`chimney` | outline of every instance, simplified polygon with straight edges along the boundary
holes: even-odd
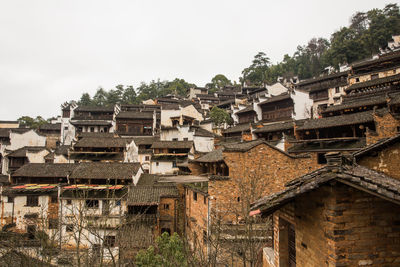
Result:
[[[337,152],[330,152],[325,154],[325,157],[327,161],[327,168],[331,170],[335,170],[337,171],[341,168],[342,164],[342,157],[341,153]]]

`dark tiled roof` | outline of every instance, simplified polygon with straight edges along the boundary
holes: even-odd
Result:
[[[255,202],[252,207],[253,211],[258,209],[265,214],[269,214],[278,209],[283,205],[289,202],[298,196],[316,189],[330,181],[335,180],[357,188],[362,188],[371,194],[400,203],[400,181],[362,166],[351,166],[345,165],[340,169],[335,167],[333,172],[331,168],[326,167],[319,169],[304,176],[298,178],[286,184],[286,189],[282,191],[263,198]]]
[[[115,117],[118,119],[153,119],[153,114],[152,112],[148,112],[128,111],[122,111]]]
[[[36,153],[40,152],[44,150],[46,150],[48,151],[46,147],[32,146],[33,147],[26,146],[19,149],[13,151],[6,156],[11,157],[26,157],[26,155],[28,152],[31,153]]]
[[[231,99],[230,99],[223,101],[216,105],[218,107],[224,106],[227,105],[233,104],[235,103],[235,99],[233,98]]]
[[[78,134],[78,139],[87,137],[94,138],[100,138],[98,137],[105,138],[111,138],[115,136],[115,134],[114,133],[98,132],[82,132]]]
[[[235,113],[238,114],[249,112],[255,112],[253,108],[253,106],[249,106]]]
[[[303,141],[305,142],[295,144],[287,150],[290,153],[317,152],[341,151],[355,151],[366,146],[366,142],[365,138],[357,138],[359,139],[339,140],[323,140]]]
[[[4,138],[8,138],[11,132],[16,133],[22,134],[27,132],[33,129],[27,128],[0,128],[0,137]]]
[[[276,96],[273,96],[266,100],[262,102],[258,103],[258,105],[262,105],[266,104],[280,101],[284,100],[289,99],[291,98],[290,94],[286,92],[286,93],[281,94]]]
[[[249,123],[245,123],[243,124],[239,124],[226,129],[222,132],[225,134],[231,133],[246,132],[250,131],[250,125]]]
[[[107,107],[99,106],[78,106],[75,110],[75,111],[92,112],[114,112],[114,107],[112,106]]]
[[[387,95],[381,94],[379,95],[368,95],[361,97],[352,97],[354,98],[348,97],[344,98],[343,103],[339,105],[335,105],[327,107],[323,112],[324,113],[338,111],[346,109],[350,109],[365,106],[370,106],[386,104],[387,103],[386,96]]]
[[[176,186],[130,186],[128,193],[127,204],[130,205],[158,205],[161,197],[178,197],[179,195],[178,191]]]
[[[347,92],[358,89],[371,87],[388,83],[399,82],[400,80],[400,74],[395,74],[397,75],[394,75],[382,78],[375,79],[364,82],[356,83],[352,85],[346,89]]]
[[[140,163],[116,163],[94,162],[89,163],[83,163],[77,164],[77,167],[75,168],[69,178],[76,179],[124,179],[128,180],[133,178],[137,173],[141,167]]]
[[[8,175],[4,175],[0,174],[0,184],[2,185],[9,184],[9,179]]]
[[[5,124],[10,124],[8,123],[14,124],[18,124],[19,122],[18,121],[14,121],[0,120],[0,124],[4,123]]]
[[[306,121],[303,126],[298,127],[298,130],[302,130],[317,129],[335,127],[339,126],[352,125],[370,122],[374,122],[373,111],[369,111],[355,113],[342,115],[310,120]]]
[[[39,127],[39,130],[51,130],[56,131],[54,130],[60,131],[61,129],[61,123],[57,123],[53,124],[47,123],[49,124],[44,124]]]
[[[220,148],[212,151],[200,157],[193,161],[198,162],[216,162],[223,161],[223,154],[222,151],[224,150]]]
[[[167,148],[186,149],[190,149],[193,145],[193,141],[157,141],[155,142],[154,142],[151,148],[157,148],[155,149],[163,148]]]
[[[294,121],[288,121],[284,122],[278,122],[265,125],[261,128],[256,128],[258,129],[254,130],[254,133],[265,133],[278,131],[282,131],[287,130],[294,129]]]
[[[132,138],[134,141],[136,145],[150,145],[157,141],[159,141],[160,138],[159,137],[155,137],[151,136],[152,137],[136,137]]]
[[[196,127],[195,131],[194,136],[205,137],[214,137],[214,134],[213,133],[206,130],[202,128],[198,127]]]
[[[12,176],[15,177],[37,177],[41,178],[48,177],[67,177],[77,166],[77,164],[61,163],[56,164],[52,163],[30,163],[24,165],[15,171]]]
[[[70,147],[69,145],[60,145],[62,146],[58,146],[55,150],[54,153],[57,155],[62,155],[66,156],[68,155],[68,151]]]
[[[125,148],[127,144],[129,144],[133,140],[130,138],[115,137],[107,138],[108,137],[102,138],[93,138],[87,137],[79,140],[73,145],[73,148],[89,148],[93,147],[106,148],[112,147]]]
[[[368,155],[370,152],[379,151],[386,148],[391,145],[400,141],[400,134],[399,134],[389,138],[384,138],[375,143],[370,145],[355,152],[353,154],[354,157],[357,158],[361,157],[365,155]]]
[[[300,82],[296,84],[296,87],[300,87],[302,86],[311,84],[327,80],[334,79],[338,78],[342,76],[347,76],[349,73],[349,71],[343,71],[345,72],[340,72],[322,76],[305,80]]]
[[[400,58],[400,54],[397,50],[397,52],[393,52],[387,55],[381,55],[379,58],[375,59],[369,59],[358,62],[352,64],[352,68],[354,69],[366,66],[384,62],[389,60],[396,59]]]
[[[160,176],[154,174],[150,174],[142,173],[136,185],[137,186],[152,186],[156,184],[160,177]]]
[[[75,121],[71,121],[71,124],[75,126],[110,126],[113,124],[109,121],[103,120],[79,120]]]

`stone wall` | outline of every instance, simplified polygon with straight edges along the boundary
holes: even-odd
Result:
[[[400,128],[400,122],[396,119],[389,112],[385,112],[385,113],[380,115],[376,114],[374,114],[374,118],[376,127],[376,131],[373,133],[369,131],[367,131],[366,138],[366,144],[368,145],[373,144],[382,139],[385,138],[391,137],[399,133],[398,128],[399,126]]]

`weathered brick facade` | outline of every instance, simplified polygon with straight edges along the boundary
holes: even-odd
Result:
[[[400,121],[395,118],[394,118],[392,114],[388,112],[383,113],[385,114],[374,114],[374,118],[376,129],[376,131],[374,132],[367,131],[366,136],[366,144],[369,145],[375,143],[381,139],[391,137],[395,135],[399,132],[398,129],[400,126]]]
[[[307,193],[296,198],[294,203],[287,205],[274,213],[274,261],[265,260],[266,266],[287,266],[287,242],[284,237],[286,224],[290,223],[294,226],[295,234],[296,262],[297,266],[400,266],[400,243],[396,241],[400,236],[399,222],[400,218],[400,206],[359,190],[340,183],[335,183],[322,186],[317,190]]]

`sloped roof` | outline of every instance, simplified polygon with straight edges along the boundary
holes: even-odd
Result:
[[[55,192],[59,189],[57,184],[21,184],[19,185],[15,185],[4,187],[3,192],[4,193],[24,193],[43,192]]]
[[[56,124],[46,123],[48,124],[44,124],[39,127],[39,130],[61,130],[61,123],[54,123]]]
[[[118,119],[153,119],[153,112],[149,112],[127,111],[122,111],[115,117]]]
[[[96,137],[97,138],[101,137],[104,138],[106,137],[111,138],[115,136],[115,134],[114,133],[106,132],[82,132],[78,133],[78,139],[86,137],[90,137],[92,138]]]
[[[363,88],[365,88],[379,85],[387,83],[398,82],[400,81],[400,74],[395,74],[397,75],[394,75],[382,78],[375,79],[364,82],[356,83],[352,85],[346,89],[347,92],[358,89]]]
[[[315,129],[335,127],[339,126],[352,125],[370,122],[374,122],[373,112],[375,111],[371,110],[370,111],[360,112],[335,116],[309,120],[305,121],[304,125],[298,127],[298,130],[304,130]]]
[[[75,148],[86,148],[95,147],[102,148],[115,147],[122,148],[126,147],[126,145],[132,142],[132,138],[112,137],[109,138],[107,137],[100,138],[84,137],[76,142],[73,146]]]
[[[114,112],[114,107],[112,106],[78,106],[75,110],[75,111],[92,112]]]
[[[301,81],[298,83],[296,85],[297,88],[302,86],[311,84],[327,80],[334,79],[338,78],[342,76],[347,76],[349,73],[349,71],[345,71],[343,72],[339,72],[331,74],[318,77],[305,80]]]
[[[200,157],[193,161],[198,162],[216,162],[223,161],[223,148],[221,148],[212,151]]]
[[[158,205],[160,201],[160,198],[165,197],[178,197],[179,195],[178,191],[176,186],[130,186],[128,193],[127,204],[132,206],[137,205],[137,206],[144,205]]]
[[[356,165],[354,166],[346,165],[341,168],[334,168],[334,172],[330,167],[325,167],[300,177],[286,184],[286,188],[282,191],[260,199],[252,205],[252,210],[256,210],[258,209],[264,214],[269,214],[278,209],[295,198],[305,193],[309,192],[318,188],[332,180],[336,180],[347,185],[363,189],[371,194],[390,200],[400,205],[400,181],[362,166]]]
[[[190,149],[193,145],[193,141],[157,141],[153,143],[151,148],[157,148],[155,149],[163,148],[167,148],[186,149]]]
[[[365,138],[353,138],[355,139],[343,140],[315,140],[305,141],[301,143],[297,143],[290,147],[288,150],[289,153],[314,152],[318,152],[339,151],[356,151],[366,146],[366,142]]]
[[[136,145],[150,145],[157,141],[161,140],[160,139],[159,137],[152,136],[150,137],[136,137],[132,138],[134,141]]]
[[[375,59],[370,59],[364,60],[357,62],[353,63],[352,66],[353,69],[362,67],[366,66],[383,62],[394,59],[399,58],[400,58],[400,53],[397,51],[385,55],[381,55],[379,58]]]
[[[240,114],[248,112],[255,112],[253,108],[253,106],[249,106],[237,112],[236,113],[236,114]]]
[[[66,156],[68,155],[68,151],[70,147],[69,145],[60,145],[62,146],[58,146],[55,150],[54,153],[57,155],[62,155]]]
[[[99,162],[92,162],[88,163],[84,162],[86,163],[81,163],[76,166],[69,178],[76,179],[128,179],[126,180],[132,179],[133,176],[137,174],[137,173],[141,167],[140,163],[136,162],[137,163],[119,163],[111,162],[113,163]]]
[[[294,129],[294,121],[288,121],[284,122],[278,122],[264,125],[262,128],[257,128],[255,131],[254,129],[254,133],[266,133],[270,132],[281,131],[285,130]]]
[[[280,101],[288,99],[291,99],[291,97],[289,93],[287,92],[284,93],[276,96],[273,96],[266,100],[259,103],[258,104],[258,105],[262,105],[266,104]]]
[[[27,153],[36,153],[40,152],[44,150],[49,150],[45,147],[37,146],[28,147],[30,146],[26,146],[19,149],[13,151],[6,156],[11,157],[26,157],[27,155]]]
[[[15,171],[12,175],[14,177],[44,177],[42,178],[49,177],[67,177],[77,166],[77,164],[63,163],[56,163],[58,164],[50,163],[29,163],[24,165]]]
[[[195,131],[194,136],[205,137],[214,137],[214,134],[212,132],[208,131],[205,129],[198,127],[196,127]]]
[[[385,94],[380,94],[378,95],[367,95],[363,97],[355,97],[353,98],[347,97],[343,99],[343,103],[339,105],[328,106],[323,112],[324,113],[338,111],[346,109],[357,108],[355,107],[369,106],[385,104],[387,103],[387,98]]]
[[[224,134],[231,133],[245,132],[250,131],[250,125],[249,123],[245,123],[243,124],[239,124],[228,128],[223,131]]]
[[[71,121],[70,123],[75,126],[88,126],[111,126],[112,124],[110,121],[106,120],[78,120],[76,121]]]
[[[361,149],[353,153],[353,156],[356,158],[363,157],[361,156],[367,155],[371,152],[375,151],[379,151],[384,149],[391,145],[400,141],[400,134],[399,134],[389,138],[384,138],[375,143]]]

